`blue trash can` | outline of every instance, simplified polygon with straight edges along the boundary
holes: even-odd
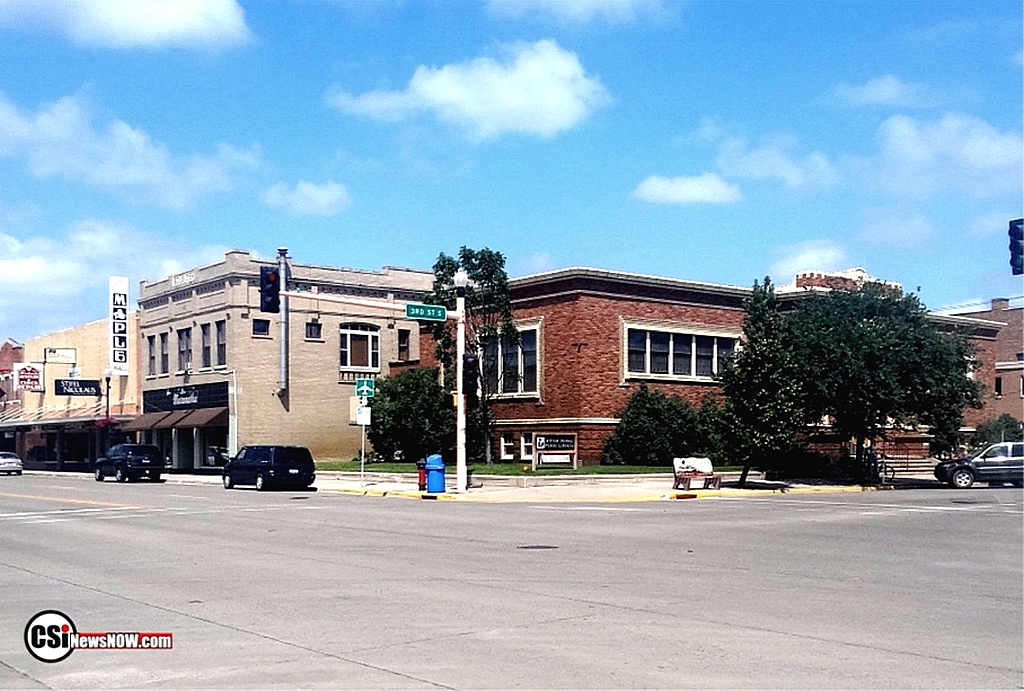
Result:
[[[426,474],[426,491],[430,493],[445,493],[445,466],[441,454],[434,454],[427,457],[425,466]]]

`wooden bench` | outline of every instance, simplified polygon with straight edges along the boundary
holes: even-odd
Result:
[[[720,489],[721,481],[721,476],[714,474],[710,459],[697,457],[673,458],[674,477],[673,489],[680,489],[686,491],[693,489]]]

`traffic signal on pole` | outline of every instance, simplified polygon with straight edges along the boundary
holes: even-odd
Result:
[[[474,353],[465,353],[463,360],[463,380],[462,385],[463,393],[466,398],[467,407],[472,407],[476,405],[478,401],[479,361],[478,356]]]
[[[279,271],[277,267],[262,266],[260,270],[260,311],[276,313],[280,312],[280,298],[281,280]]]
[[[1024,274],[1024,219],[1017,219],[1009,222],[1009,237],[1010,263],[1013,275],[1020,275]]]

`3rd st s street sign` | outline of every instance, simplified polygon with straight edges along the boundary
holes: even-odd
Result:
[[[406,317],[409,319],[431,321],[445,321],[447,318],[447,311],[444,306],[423,304],[406,304]]]

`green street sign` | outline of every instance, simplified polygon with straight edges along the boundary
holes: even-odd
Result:
[[[445,321],[447,318],[447,311],[444,306],[421,304],[406,304],[406,317],[409,319],[431,321]]]
[[[355,391],[356,395],[366,398],[372,398],[375,394],[375,379],[369,378],[358,378],[355,382]]]

